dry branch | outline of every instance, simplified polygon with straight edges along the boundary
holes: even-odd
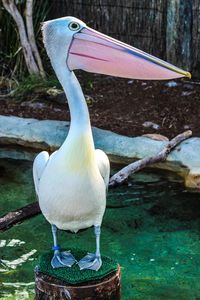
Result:
[[[15,211],[10,212],[0,218],[0,232],[6,231],[7,230],[13,226],[22,222],[28,219],[41,213],[38,202],[34,202]]]
[[[165,161],[167,157],[171,150],[179,144],[179,143],[188,138],[192,135],[192,131],[189,130],[185,132],[181,134],[180,134],[174,138],[165,146],[163,150],[154,156],[142,159],[130,164],[122,169],[111,177],[109,183],[109,187],[113,187],[121,184],[125,181],[126,181],[129,176],[134,173],[147,166],[160,162]]]
[[[156,155],[152,157],[142,159],[135,162],[129,165],[122,169],[110,178],[109,187],[113,187],[117,185],[121,184],[127,179],[129,175],[136,172],[145,167],[165,160],[172,149],[184,140],[188,138],[192,135],[192,131],[189,130],[177,136],[168,143],[161,152]],[[34,202],[15,211],[9,213],[1,217],[0,218],[0,232],[6,231],[13,226],[22,222],[25,220],[37,215],[41,213],[38,202]]]

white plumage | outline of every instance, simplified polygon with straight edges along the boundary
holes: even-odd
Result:
[[[88,158],[86,152],[83,156],[83,151],[84,145],[80,143],[80,147],[69,152],[66,151],[66,157],[62,157],[59,152],[59,150],[55,152],[49,157],[48,153],[44,151],[38,154],[34,162],[33,173],[34,175],[35,189],[39,199],[39,203],[43,214],[50,223],[55,225],[60,229],[69,230],[76,232],[81,229],[87,228],[94,225],[96,226],[101,225],[102,218],[105,210],[106,200],[106,191],[109,180],[109,162],[107,157],[102,150],[95,150],[93,159]]]
[[[100,232],[100,228],[106,205],[106,195],[109,179],[110,168],[108,159],[105,153],[101,150],[95,150],[87,106],[80,86],[74,74],[68,67],[66,61],[71,42],[73,38],[73,31],[69,29],[68,24],[77,24],[77,19],[69,17],[44,23],[43,28],[44,43],[54,69],[65,91],[68,100],[71,116],[71,123],[69,133],[60,149],[50,155],[45,151],[38,154],[34,161],[33,168],[33,173],[35,188],[41,210],[46,219],[52,224],[52,228],[54,239],[54,248],[55,252],[52,261],[52,266],[56,267],[71,266],[75,261],[74,257],[68,253],[60,253],[57,243],[56,229],[69,230],[73,232],[93,226],[95,226],[97,240],[99,240]],[[90,268],[96,270],[100,269],[101,263],[99,248],[99,243],[97,246],[97,256],[87,258],[79,264],[80,268]],[[85,24],[80,22],[80,26]]]
[[[68,28],[67,24],[73,22],[77,22],[76,18],[68,17],[44,23],[43,28],[44,43],[54,69],[66,93],[71,113],[71,124],[69,133],[64,143],[60,149],[49,156],[47,152],[43,151],[35,158],[33,169],[35,188],[38,197],[41,210],[45,217],[50,223],[55,225],[60,229],[70,230],[76,232],[80,229],[86,228],[95,225],[100,225],[105,210],[106,200],[106,191],[109,179],[109,162],[105,153],[101,150],[95,150],[93,140],[87,106],[80,87],[74,74],[68,68],[66,62],[67,53],[74,33]],[[85,24],[78,20],[81,25]],[[64,65],[61,63],[65,61]]]

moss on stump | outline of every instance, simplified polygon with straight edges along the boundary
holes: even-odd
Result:
[[[121,300],[121,279],[120,268],[117,262],[105,256],[102,256],[102,266],[99,271],[85,270],[80,270],[78,265],[74,264],[71,268],[66,267],[62,268],[53,269],[51,265],[51,260],[53,256],[53,251],[49,251],[41,256],[39,265],[35,269],[35,300],[45,300],[49,299],[56,300],[64,299],[81,300]],[[87,251],[76,249],[71,249],[71,252],[78,261],[86,255]]]
[[[69,283],[70,284],[77,284],[90,281],[97,280],[101,279],[113,272],[117,270],[118,266],[117,262],[114,260],[105,256],[102,256],[102,265],[99,271],[87,270],[80,270],[79,266],[76,263],[70,268],[67,267],[54,269],[51,265],[51,260],[53,256],[53,251],[49,251],[41,256],[40,261],[38,268],[38,272],[51,276]],[[71,252],[78,262],[81,258],[83,258],[87,253],[87,251],[82,250],[78,249],[71,249]]]

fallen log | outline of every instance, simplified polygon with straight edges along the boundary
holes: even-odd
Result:
[[[130,164],[122,169],[111,177],[109,183],[109,188],[111,188],[121,184],[125,182],[130,175],[138,171],[147,166],[166,160],[167,157],[171,150],[184,140],[188,138],[192,135],[192,131],[188,130],[172,139],[164,148],[161,152],[154,156],[142,159]],[[34,202],[15,211],[10,212],[4,216],[0,217],[0,232],[6,231],[13,226],[33,217],[41,213],[38,202]]]

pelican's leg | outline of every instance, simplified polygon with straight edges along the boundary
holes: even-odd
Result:
[[[53,251],[54,249],[54,255],[51,261],[51,264],[53,268],[67,267],[71,267],[76,261],[72,254],[71,255],[70,251],[66,251],[60,252],[60,247],[57,242],[57,228],[55,225],[51,225],[52,227],[52,231],[53,235],[54,245],[52,248]]]
[[[100,239],[101,227],[99,226],[94,226],[94,230],[96,238],[96,254],[89,253],[83,258],[78,262],[78,264],[80,268],[80,270],[84,269],[88,269],[98,271],[100,268],[102,264],[102,262],[100,252]]]

